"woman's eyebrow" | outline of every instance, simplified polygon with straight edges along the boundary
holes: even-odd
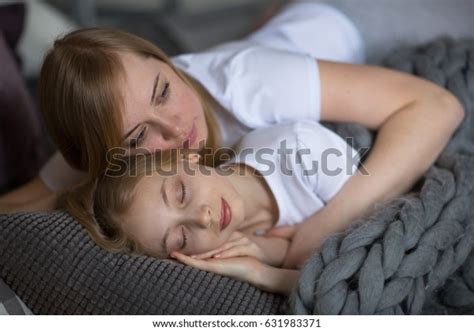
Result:
[[[152,94],[150,101],[150,105],[153,105],[154,99],[155,99],[156,91],[160,76],[160,73],[158,73],[154,81],[153,87]]]
[[[139,123],[129,131],[127,132],[129,133],[126,133],[123,139],[124,140],[125,140],[138,128],[141,123]]]

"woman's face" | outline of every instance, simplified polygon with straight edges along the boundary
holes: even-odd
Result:
[[[244,220],[244,204],[242,198],[235,189],[228,177],[217,173],[216,169],[197,164],[189,161],[180,161],[174,168],[173,175],[158,174],[154,171],[152,176],[142,178],[136,188],[135,194],[131,207],[121,217],[122,228],[147,254],[155,256],[167,256],[173,251],[179,251],[185,254],[197,254],[209,251],[218,247],[227,242],[233,232],[239,228]]]
[[[200,149],[201,144],[207,140],[208,134],[208,128],[206,123],[202,106],[195,91],[189,86],[172,70],[170,66],[152,57],[145,58],[130,52],[121,52],[120,56],[125,70],[125,79],[121,82],[121,86],[124,102],[124,145],[132,155],[136,148],[146,149],[151,153],[157,150],[166,150],[186,146],[192,149]]]

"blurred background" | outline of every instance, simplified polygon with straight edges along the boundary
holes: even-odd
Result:
[[[22,66],[23,73],[31,80],[35,77],[41,64],[43,52],[52,45],[50,43],[59,35],[80,27],[95,26],[107,26],[120,28],[146,38],[154,42],[170,55],[201,50],[221,42],[242,37],[250,32],[275,11],[285,0],[119,0],[30,0],[24,1],[26,5],[25,28],[22,38],[19,43],[18,52],[24,62]]]

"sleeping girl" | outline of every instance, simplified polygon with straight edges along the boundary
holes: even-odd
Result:
[[[278,125],[253,131],[244,137],[238,146],[234,157],[216,169],[199,164],[199,155],[191,152],[181,154],[177,151],[168,151],[157,154],[140,154],[122,159],[115,159],[107,173],[98,180],[94,195],[93,213],[98,225],[94,227],[88,226],[88,230],[98,243],[110,250],[142,254],[163,258],[174,257],[187,264],[249,282],[266,290],[288,294],[297,278],[298,270],[280,269],[290,244],[288,240],[283,238],[257,235],[264,231],[277,227],[301,223],[324,206],[340,189],[346,181],[357,169],[358,155],[343,139],[317,122],[309,120]],[[61,199],[69,211],[78,219],[85,221],[71,207],[71,199]]]

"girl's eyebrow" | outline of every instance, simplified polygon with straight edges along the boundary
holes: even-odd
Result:
[[[154,81],[153,89],[152,94],[150,101],[150,105],[153,105],[154,99],[155,99],[156,91],[160,76],[160,73],[158,73]]]

